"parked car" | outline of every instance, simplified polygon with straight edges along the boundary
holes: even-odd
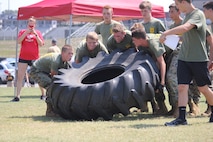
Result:
[[[15,66],[16,62],[16,59],[14,58],[6,58],[5,60],[9,63],[14,67],[17,67]],[[18,59],[17,58],[17,60],[18,60]]]
[[[8,82],[7,81],[7,77],[10,73],[14,79],[15,77],[15,67],[14,67],[7,61],[4,60],[0,62],[0,84]]]

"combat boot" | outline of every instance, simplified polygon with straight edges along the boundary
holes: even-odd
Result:
[[[179,116],[179,110],[178,103],[176,103],[175,112],[174,110],[173,117],[176,118]]]
[[[46,114],[47,117],[59,117],[59,115],[54,112],[53,109],[52,105],[49,103],[47,103],[47,107]]]
[[[204,116],[205,116],[209,117],[211,114],[211,108],[209,104],[207,104],[207,108],[205,112],[201,114]]]
[[[140,108],[140,112],[148,112],[149,111],[147,102],[148,101],[144,102],[142,107]]]
[[[188,103],[189,109],[189,115],[192,116],[196,116],[200,114],[200,110],[197,103],[196,105],[193,101],[194,100],[190,100]]]
[[[156,101],[155,100],[154,98],[151,102],[152,109],[153,113],[154,114],[159,111],[159,107]]]
[[[172,117],[177,118],[179,114],[178,108],[178,104],[176,103],[177,104],[173,105],[170,111],[168,111],[167,115],[170,116],[174,116]]]
[[[165,101],[158,101],[158,104],[159,110],[154,114],[159,115],[164,115],[168,114],[168,110],[164,102]]]

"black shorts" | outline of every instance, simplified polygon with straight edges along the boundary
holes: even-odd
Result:
[[[178,66],[177,70],[178,84],[191,84],[189,83],[193,80],[191,79],[195,79],[197,86],[201,87],[207,85],[211,85],[211,81],[209,73],[207,66],[207,62],[187,62],[179,60],[178,61]]]
[[[26,63],[30,66],[32,66],[32,65],[35,60],[29,60],[19,59],[19,62],[22,63]]]

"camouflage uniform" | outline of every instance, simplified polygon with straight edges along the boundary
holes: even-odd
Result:
[[[30,70],[30,76],[42,87],[46,89],[48,89],[48,88],[52,81],[52,78],[50,74],[52,70],[53,71],[57,73],[59,69],[63,68],[65,69],[70,68],[70,64],[69,66],[68,62],[63,62],[62,59],[61,54],[55,53],[48,53],[34,62]],[[49,97],[47,93],[47,95],[46,102],[48,103],[49,101]]]
[[[174,50],[171,54],[166,63],[167,63],[167,67],[166,80],[166,88],[168,92],[169,96],[169,102],[171,106],[175,107],[177,105],[178,97],[178,87],[177,76],[177,72],[178,56],[178,50]],[[169,60],[171,61],[168,61]]]
[[[168,92],[169,98],[169,102],[172,107],[173,108],[177,107],[178,97],[178,85],[177,76],[177,72],[178,56],[179,50],[174,50],[168,58],[166,62],[167,64],[166,84],[166,88]],[[199,101],[200,95],[200,93],[198,89],[195,81],[191,81],[193,82],[189,85],[189,89],[188,93],[189,97],[188,103],[190,110],[189,112],[194,114],[192,115],[196,115],[200,112],[199,111],[197,106]]]
[[[71,67],[70,66],[68,62],[66,62],[62,61],[62,57],[61,54],[55,53],[50,53],[46,54],[34,62],[30,70],[30,75],[39,85],[40,86],[46,89],[47,89],[47,93],[48,92],[48,88],[51,84],[52,80],[51,72],[58,74],[58,70],[62,68],[66,69]],[[53,117],[58,116],[53,110],[52,102],[50,98],[49,93],[48,93],[45,95],[47,96],[45,101],[46,101],[47,106],[46,115],[47,116]]]
[[[36,82],[42,87],[46,89],[51,83],[52,81],[51,75],[49,73],[43,72],[36,68],[37,67],[32,66],[30,70],[30,75],[35,81]]]

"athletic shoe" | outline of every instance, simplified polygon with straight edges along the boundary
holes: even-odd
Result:
[[[41,100],[46,100],[46,96],[42,95],[40,97]]]
[[[187,125],[187,120],[183,120],[179,118],[176,119],[170,122],[166,122],[165,125],[166,126],[174,126],[183,125]]]
[[[17,102],[21,100],[17,97],[15,97],[10,101],[15,102]]]

